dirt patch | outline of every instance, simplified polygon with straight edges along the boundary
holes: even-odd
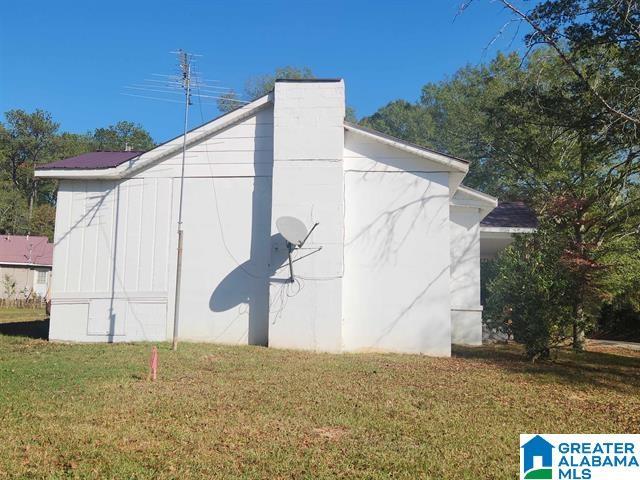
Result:
[[[349,430],[344,427],[320,427],[313,429],[313,433],[318,436],[332,441],[336,441],[349,434]]]

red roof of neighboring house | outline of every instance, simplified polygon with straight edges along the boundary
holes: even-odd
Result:
[[[24,236],[0,235],[0,264],[4,263],[17,264],[29,264],[43,266],[52,266],[53,244],[49,243],[47,237],[41,236]]]
[[[91,152],[50,163],[37,166],[37,170],[52,169],[100,169],[113,168],[144,153],[141,151],[103,151],[99,152]]]

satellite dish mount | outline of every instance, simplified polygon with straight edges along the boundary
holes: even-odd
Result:
[[[300,220],[294,217],[285,216],[277,219],[276,222],[276,226],[279,232],[285,239],[287,243],[290,277],[289,281],[293,283],[294,279],[292,253],[296,248],[300,250],[319,223],[317,221],[308,232],[304,223]]]

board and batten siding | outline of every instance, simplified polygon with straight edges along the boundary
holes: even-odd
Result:
[[[265,107],[252,116],[215,134],[203,141],[193,145],[187,151],[185,167],[185,177],[237,177],[271,176],[273,164],[273,107]],[[135,177],[145,177],[176,178],[180,177],[182,154],[178,153],[138,173]],[[167,144],[166,148],[170,148],[171,144]]]
[[[62,180],[59,185],[55,236],[50,334],[51,340],[90,341],[167,340],[173,333],[173,294],[175,282],[177,211],[181,157],[178,153],[144,169],[131,178],[117,181],[91,180]],[[193,194],[187,194],[185,207],[190,209],[185,227],[185,245],[201,252],[206,248],[215,249],[215,255],[231,255],[223,247],[219,222],[212,220],[223,214],[212,199],[213,181],[225,182],[218,187],[223,207],[229,209],[236,205],[240,211],[232,212],[238,218],[250,220],[248,226],[229,231],[226,242],[234,242],[236,233],[250,239],[252,224],[267,232],[262,249],[252,243],[247,246],[261,259],[268,256],[268,228],[262,226],[264,222],[251,223],[252,209],[258,203],[270,206],[270,181],[273,153],[273,127],[272,108],[268,107],[189,148],[186,155],[185,188],[193,187]],[[213,305],[211,296],[218,282],[230,273],[232,260],[219,262],[215,277],[196,278],[203,270],[184,270],[187,284],[198,285],[206,281],[206,287],[182,306],[180,315],[187,319],[195,314],[207,313],[200,323],[186,326],[184,332],[187,338],[237,343],[249,342],[246,324],[250,315],[219,311],[219,305]],[[201,258],[186,256],[187,262],[216,261],[207,254]],[[237,257],[243,257],[246,242],[242,242]],[[258,343],[265,343],[266,333],[260,331]],[[256,176],[264,178],[257,188],[254,180]],[[259,288],[260,298],[265,297],[264,286]],[[169,148],[176,140],[158,148]],[[205,183],[193,183],[198,177]],[[239,304],[236,309],[249,310]]]
[[[175,228],[171,225],[174,182],[171,178],[133,178],[118,182],[94,180],[73,181],[63,180],[59,185],[54,244],[51,327],[50,338],[54,339],[95,341],[100,337],[115,341],[122,337],[151,340],[164,339],[166,335],[166,311],[169,280],[170,239]]]

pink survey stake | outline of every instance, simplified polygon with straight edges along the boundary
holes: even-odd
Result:
[[[153,346],[152,349],[150,360],[150,370],[151,378],[154,382],[157,378],[158,356],[158,351],[156,346]]]

